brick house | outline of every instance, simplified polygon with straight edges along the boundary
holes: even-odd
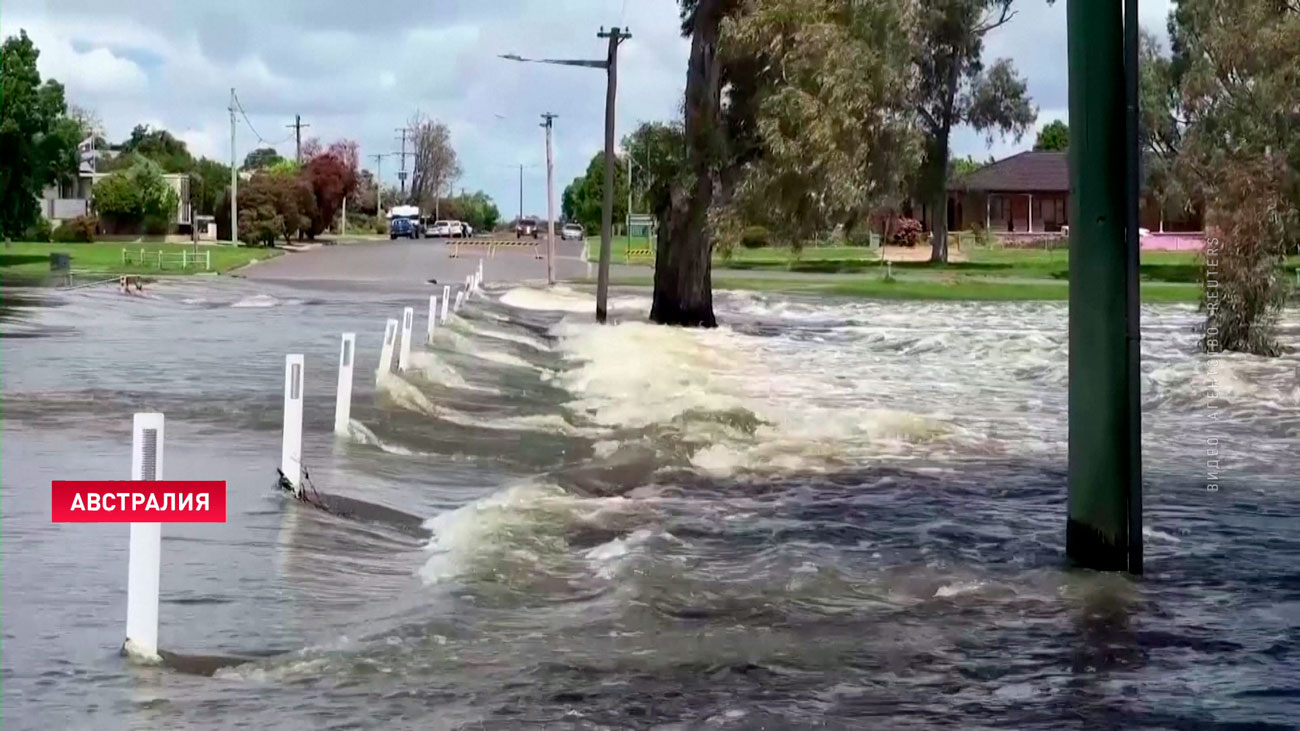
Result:
[[[1062,236],[1062,227],[1069,226],[1069,170],[1068,153],[1064,151],[1036,151],[1030,150],[990,163],[956,180],[950,187],[947,216],[950,231],[984,228],[1005,242],[1026,241]],[[1143,249],[1174,248],[1199,248],[1198,241],[1203,243],[1203,213],[1201,209],[1171,215],[1162,211],[1153,197],[1144,192],[1140,204],[1140,226],[1152,232],[1143,237]]]

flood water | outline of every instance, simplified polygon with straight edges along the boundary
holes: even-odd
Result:
[[[1065,568],[1066,308],[1061,304],[867,302],[719,293],[719,330],[703,332],[648,326],[645,294],[619,292],[608,328],[592,325],[588,293],[490,285],[426,345],[418,337],[408,372],[376,375],[384,321],[411,305],[422,336],[428,295],[326,291],[227,280],[154,285],[142,300],[103,290],[52,293],[3,321],[2,706],[5,729],[250,728],[518,729],[1077,728],[1292,728],[1300,715],[1300,357],[1199,356],[1193,307],[1161,306],[1143,310],[1146,575],[1137,580]],[[227,523],[165,526],[160,645],[177,653],[258,655],[261,659],[205,677],[127,663],[118,654],[125,622],[127,525],[51,523],[51,479],[128,479],[132,412],[166,414],[166,478],[227,480]],[[285,501],[277,494],[284,354],[305,353],[305,464],[315,488],[415,514],[429,532],[339,518]],[[332,435],[339,333],[358,333],[351,435]],[[1219,479],[1207,480],[1207,439],[1219,439]],[[1300,316],[1284,317],[1283,340],[1300,347]]]

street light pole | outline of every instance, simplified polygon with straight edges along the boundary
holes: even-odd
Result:
[[[597,291],[596,317],[599,323],[606,322],[612,223],[613,183],[613,148],[617,67],[617,50],[622,41],[631,38],[631,34],[620,28],[615,27],[607,32],[602,28],[596,37],[609,40],[606,59],[602,61],[579,59],[528,59],[515,54],[504,54],[499,57],[509,60],[527,62],[535,62],[605,69],[607,74],[605,161],[605,182],[602,217],[602,238]]]
[[[541,115],[544,120],[542,125],[545,129],[546,152],[547,188],[548,247],[547,256],[547,280],[548,286],[554,284],[554,272],[553,263],[555,247],[554,237],[555,233],[554,226],[555,220],[554,211],[553,174],[552,135],[553,120],[557,115],[550,113]]]

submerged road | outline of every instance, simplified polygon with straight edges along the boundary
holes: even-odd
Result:
[[[439,284],[454,284],[462,281],[483,262],[486,279],[493,281],[545,282],[546,259],[537,259],[531,246],[501,247],[489,258],[486,245],[461,246],[457,257],[452,258],[453,246],[448,240],[422,239],[416,240],[340,243],[303,252],[289,253],[239,270],[234,276],[255,280],[318,286],[352,286],[380,285],[402,289],[424,289],[432,278]],[[587,266],[582,258],[583,241],[556,241],[555,278],[561,280],[587,276]],[[540,239],[538,249],[545,256],[546,242]]]

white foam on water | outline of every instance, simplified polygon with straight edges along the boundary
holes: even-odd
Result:
[[[231,304],[230,307],[235,308],[266,308],[278,306],[286,303],[270,295],[262,294],[258,294],[245,297]]]
[[[391,403],[401,408],[432,416],[439,415],[439,410],[420,389],[395,373],[380,373],[376,383],[377,390]]]
[[[633,502],[622,498],[586,498],[569,495],[553,483],[523,482],[425,521],[424,526],[433,534],[426,548],[431,554],[418,573],[427,585],[478,576],[501,582],[526,582],[565,573],[564,568],[571,560],[565,535],[565,529],[584,523],[598,524],[634,509]]]
[[[425,350],[413,350],[410,355],[410,369],[408,373],[423,379],[449,388],[490,393],[501,393],[498,389],[486,387],[471,386],[453,367],[439,359],[436,354]]]
[[[499,301],[503,304],[520,309],[539,311],[551,311],[594,314],[596,302],[594,295],[576,291],[569,287],[560,285],[544,289],[528,287],[514,287],[500,296]],[[651,304],[651,298],[640,296],[610,297],[607,303],[607,310],[642,310],[648,312]]]
[[[348,439],[354,443],[377,447],[383,452],[401,456],[428,456],[428,453],[416,451],[402,446],[385,442],[372,431],[362,423],[354,419],[349,421]]]
[[[943,417],[884,407],[856,393],[859,383],[827,384],[824,364],[810,363],[804,346],[779,338],[751,336],[722,327],[711,330],[691,330],[631,322],[604,327],[570,320],[557,324],[558,351],[569,366],[552,380],[575,395],[567,408],[611,429],[672,428],[694,449],[689,463],[701,473],[726,477],[745,471],[774,472],[823,471],[877,457],[923,451],[946,440],[972,436]]]

